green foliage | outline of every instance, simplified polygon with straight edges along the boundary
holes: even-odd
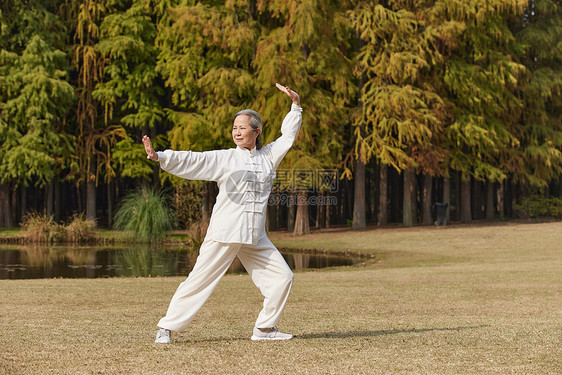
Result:
[[[354,119],[355,158],[360,158],[365,162],[375,156],[383,163],[402,170],[415,165],[434,174],[441,174],[446,151],[441,138],[446,119],[451,115],[439,90],[439,78],[443,70],[444,59],[439,47],[444,32],[435,27],[436,21],[431,18],[431,8],[429,4],[419,3],[405,5],[398,2],[385,5],[381,3],[359,2],[356,8],[349,13],[361,45],[355,61],[354,73],[362,84],[359,101],[360,105]],[[448,34],[455,34],[449,30]]]
[[[64,53],[47,44],[40,35],[34,35],[21,55],[4,50],[0,52],[0,96],[2,100],[0,107],[2,122],[0,126],[2,130],[0,152],[0,174],[2,182],[16,181],[25,185],[33,182],[43,186],[55,176],[56,168],[64,162],[60,157],[65,153],[64,147],[69,144],[61,133],[64,117],[74,99],[74,90],[67,80],[67,65]]]
[[[163,237],[167,231],[172,229],[175,225],[175,219],[167,205],[167,200],[162,192],[156,193],[150,189],[141,189],[137,191],[130,193],[121,200],[120,205],[116,213],[114,221],[114,227],[119,230],[129,231],[130,239],[134,241],[143,242],[155,241]]]
[[[179,228],[188,228],[202,221],[202,216],[199,208],[202,206],[202,198],[201,187],[202,183],[198,181],[180,180],[174,184],[175,186],[171,204],[174,215],[178,222]]]
[[[270,0],[266,1],[172,0],[5,0],[0,3],[0,181],[14,186],[36,184],[43,186],[55,179],[72,179],[78,184],[126,178],[149,179],[156,169],[146,158],[138,139],[148,133],[157,147],[199,151],[233,146],[230,134],[233,113],[244,108],[255,108],[265,120],[263,136],[265,144],[279,137],[279,126],[290,105],[287,97],[273,86],[277,80],[300,93],[304,110],[301,134],[280,168],[299,169],[345,167],[345,175],[351,178],[354,161],[374,159],[399,169],[416,168],[420,172],[446,176],[451,169],[482,180],[499,181],[509,177],[523,184],[542,187],[562,174],[562,43],[562,6],[558,0],[476,0],[388,1]],[[170,179],[179,192],[182,188],[175,179]],[[184,226],[193,218],[180,218]]]
[[[280,124],[290,105],[286,96],[273,86],[276,81],[288,86],[298,92],[302,99],[303,113],[303,121],[299,136],[291,151],[281,164],[281,168],[294,169],[333,168],[339,164],[344,150],[352,102],[357,90],[351,70],[351,60],[352,43],[346,11],[350,5],[348,1],[339,2],[308,0],[296,2],[279,0],[258,4],[257,21],[261,26],[261,37],[256,45],[256,54],[253,64],[255,68],[256,94],[253,104],[267,122],[264,132],[264,144],[273,141],[280,135]]]
[[[158,66],[166,85],[170,90],[172,104],[167,111],[167,117],[175,125],[168,134],[173,148],[200,151],[216,148],[232,147],[230,132],[234,113],[241,109],[250,107],[255,93],[251,64],[257,40],[259,36],[256,24],[244,9],[245,5],[238,1],[228,2],[223,5],[188,2],[169,10],[169,19],[163,19],[157,41],[160,51]]]
[[[98,101],[103,105],[105,114],[105,123],[123,131],[119,133],[121,140],[112,143],[115,147],[106,153],[108,160],[119,161],[115,165],[108,163],[107,170],[113,172],[114,166],[118,166],[121,176],[148,178],[153,171],[142,152],[142,148],[135,148],[133,139],[138,139],[162,121],[164,114],[160,101],[163,91],[158,82],[159,74],[156,69],[157,52],[154,42],[157,32],[153,18],[155,10],[151,1],[144,0],[107,2],[107,13],[99,26],[100,37],[94,48],[104,62],[102,79],[91,93],[93,99]]]
[[[451,18],[463,26],[463,31],[458,35],[457,44],[450,52],[443,82],[443,88],[453,109],[453,122],[444,130],[451,153],[448,162],[450,167],[463,172],[463,175],[473,175],[477,178],[497,181],[505,179],[508,174],[518,173],[511,162],[520,144],[518,134],[514,131],[522,110],[522,102],[515,93],[526,68],[515,59],[514,54],[522,47],[516,42],[507,22],[508,18],[520,16],[523,10],[522,4],[504,0],[495,0],[484,8],[463,7],[462,1],[443,2],[437,12],[440,17]]]
[[[560,1],[542,0],[533,0],[529,2],[524,15],[513,20],[516,40],[524,47],[516,55],[526,67],[526,73],[517,93],[522,99],[524,108],[519,120],[519,125],[516,131],[521,141],[519,152],[513,161],[518,171],[518,179],[528,184],[543,187],[551,180],[556,179],[562,172],[562,43],[562,5]]]
[[[515,205],[515,210],[518,216],[522,218],[544,218],[546,217],[562,219],[562,198],[548,198],[538,195],[534,195],[525,197]]]

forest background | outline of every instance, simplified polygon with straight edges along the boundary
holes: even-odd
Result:
[[[434,203],[448,203],[450,219],[465,222],[529,214],[528,205],[560,203],[562,187],[562,2],[553,0],[410,0],[362,1],[292,0],[1,0],[0,5],[0,228],[18,225],[28,212],[39,212],[60,221],[82,212],[103,227],[111,227],[118,201],[129,191],[150,186],[166,191],[181,227],[207,221],[217,192],[215,183],[184,181],[160,172],[157,164],[146,159],[140,138],[148,133],[157,147],[201,151],[233,146],[230,134],[234,113],[243,108],[255,108],[265,120],[264,144],[280,136],[280,123],[290,107],[287,98],[274,87],[275,81],[289,86],[300,94],[304,111],[300,136],[280,167],[268,213],[268,228],[308,233],[311,226],[349,225],[358,230],[370,223],[434,224]]]

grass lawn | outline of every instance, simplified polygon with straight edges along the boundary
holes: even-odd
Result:
[[[254,321],[261,307],[261,296],[247,275],[230,275],[225,277],[187,331],[172,335],[172,345],[154,344],[155,324],[165,312],[170,298],[183,278],[158,278],[0,280],[0,374],[408,374],[562,374],[562,222],[535,224],[510,223],[506,224],[419,228],[374,229],[357,232],[329,230],[301,238],[274,232],[270,237],[279,247],[376,254],[372,261],[368,257],[363,265],[298,273],[280,329],[296,334],[296,339],[285,342],[253,342],[249,340]]]

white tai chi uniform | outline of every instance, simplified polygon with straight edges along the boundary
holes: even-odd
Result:
[[[171,331],[183,331],[210,295],[237,255],[265,299],[262,310],[257,319],[255,328],[271,328],[276,326],[282,316],[293,280],[293,274],[280,253],[266,236],[265,229],[266,208],[276,170],[297,137],[302,120],[302,107],[292,104],[291,111],[286,115],[281,128],[282,135],[275,141],[259,149],[250,150],[239,147],[230,149],[200,152],[166,150],[158,153],[158,159],[163,170],[186,179],[217,181],[219,190],[207,233],[195,265],[188,277],[178,288],[171,301],[166,316],[159,321],[158,326]]]

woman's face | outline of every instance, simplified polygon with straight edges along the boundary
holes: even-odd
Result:
[[[255,147],[257,138],[261,129],[253,130],[249,122],[251,118],[247,115],[240,115],[235,118],[232,131],[232,135],[233,139],[237,146],[251,150]]]

